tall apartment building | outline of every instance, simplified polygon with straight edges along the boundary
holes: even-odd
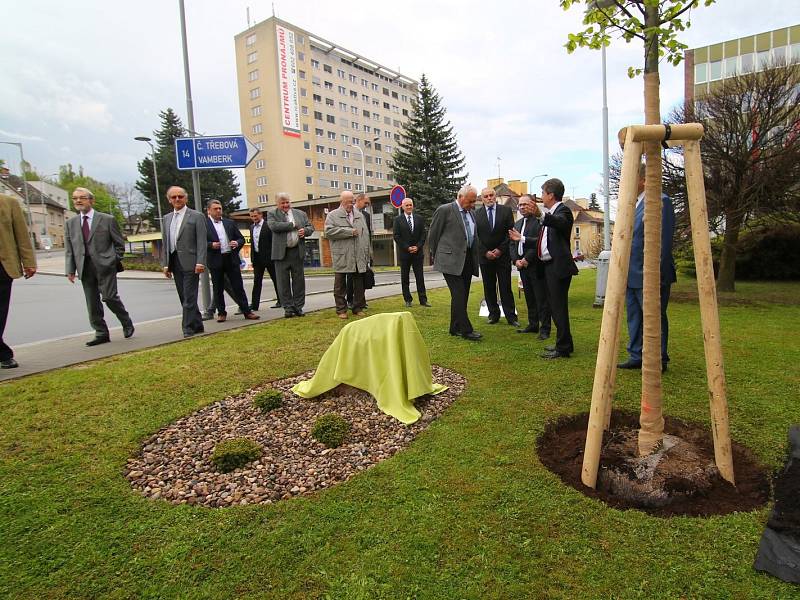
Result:
[[[236,35],[235,44],[240,111],[242,132],[262,150],[244,172],[249,207],[275,203],[277,192],[287,191],[295,201],[338,195],[342,190],[371,191],[390,187],[395,184],[390,166],[392,154],[400,138],[402,124],[409,118],[412,98],[416,97],[417,81],[277,18],[271,17]]]
[[[800,62],[800,24],[697,48],[687,50],[685,54],[684,78],[685,82],[685,100],[689,102],[722,85],[725,79],[759,70],[766,64],[795,61]]]

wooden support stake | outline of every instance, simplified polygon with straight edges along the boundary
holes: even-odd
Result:
[[[634,217],[638,186],[638,173],[642,150],[642,143],[632,141],[630,134],[625,142],[617,213],[613,235],[612,254],[610,262],[600,335],[581,478],[584,485],[595,489],[599,465],[602,439],[610,409],[614,389],[621,317],[625,298],[632,240]]]
[[[716,464],[723,478],[735,485],[726,396],[726,382],[724,373],[717,299],[709,234],[707,210],[699,141],[686,141],[684,153],[686,176],[701,316],[714,447]]]
[[[618,134],[618,140],[621,145],[626,141],[629,134],[632,141],[639,142],[661,142],[664,138],[666,134],[666,126],[661,124],[655,124],[653,125],[634,125],[621,129]],[[674,124],[670,126],[670,140],[683,141],[694,140],[698,140],[702,138],[704,134],[704,130],[702,125],[698,123],[690,123],[686,124]]]

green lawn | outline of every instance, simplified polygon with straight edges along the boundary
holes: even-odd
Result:
[[[573,281],[570,301],[576,353],[571,360],[550,362],[537,358],[543,344],[504,325],[489,326],[474,320],[485,339],[476,344],[448,336],[449,298],[446,289],[429,294],[434,309],[412,308],[435,361],[468,376],[467,392],[407,450],[347,482],[317,496],[265,506],[210,510],[148,501],[133,493],[121,474],[126,460],[146,437],[174,419],[233,393],[314,367],[341,325],[332,310],[298,319],[255,326],[79,366],[0,385],[0,597],[11,598],[517,598],[798,598],[800,589],[754,572],[751,566],[768,510],[707,519],[679,518],[664,520],[633,511],[616,511],[565,486],[540,464],[533,448],[548,418],[588,410],[601,310],[592,309],[594,274],[585,272]],[[788,425],[799,420],[800,358],[800,284],[748,283],[720,301],[732,436],[752,449],[772,469],[781,462]],[[676,301],[671,306],[671,365],[664,382],[667,413],[708,423],[702,340],[694,280],[683,280],[676,288]],[[617,406],[638,411],[639,373],[619,373]],[[371,312],[397,310],[403,302],[397,298],[370,301]],[[471,312],[477,311],[481,285],[474,279]]]

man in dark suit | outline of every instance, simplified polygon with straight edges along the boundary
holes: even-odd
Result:
[[[6,369],[15,368],[19,366],[14,357],[13,350],[2,340],[7,320],[13,280],[23,276],[27,280],[35,275],[37,268],[36,257],[31,242],[25,217],[20,204],[15,198],[5,195],[0,195],[0,368]]]
[[[479,274],[475,220],[472,210],[477,199],[477,191],[472,185],[465,185],[458,191],[457,201],[439,206],[433,216],[428,236],[431,253],[434,257],[434,268],[443,273],[451,295],[450,334],[472,341],[480,340],[482,335],[474,330],[468,316],[467,308],[471,278]]]
[[[402,293],[407,307],[412,307],[412,296],[410,291],[409,278],[410,271],[413,267],[420,306],[431,307],[428,302],[424,278],[424,246],[426,239],[426,232],[424,220],[414,212],[414,200],[408,197],[402,201],[401,214],[396,217],[393,224],[393,237],[397,247],[397,254],[401,269],[401,283]]]
[[[555,346],[546,347],[542,357],[547,359],[568,358],[575,351],[571,334],[568,309],[568,295],[572,277],[578,274],[570,249],[570,241],[573,223],[573,215],[569,208],[561,203],[564,192],[564,185],[558,178],[546,180],[542,186],[542,200],[545,210],[539,237],[537,243],[537,255],[544,265],[545,282],[553,320],[557,330]]]
[[[627,348],[629,359],[617,366],[623,369],[640,369],[642,365],[643,307],[644,216],[645,163],[641,163],[639,170],[639,179],[638,186],[639,196],[636,204],[626,296],[626,306],[629,341]],[[672,283],[676,282],[676,271],[672,250],[675,222],[674,208],[668,196],[662,194],[662,220],[660,270],[661,345],[662,372],[666,371],[669,358],[667,350],[668,336],[668,326],[667,309]]]
[[[204,271],[207,257],[207,216],[187,207],[188,196],[185,189],[178,186],[172,186],[167,191],[167,199],[173,207],[173,211],[164,216],[162,231],[164,242],[162,257],[162,266],[166,278],[174,278],[176,288],[182,307],[182,328],[184,337],[187,338],[204,331],[201,315],[197,303],[199,276]]]
[[[511,288],[511,263],[509,253],[509,230],[513,228],[514,223],[513,214],[510,208],[496,203],[496,193],[494,189],[486,187],[481,194],[483,205],[474,212],[477,229],[478,252],[485,299],[489,312],[488,324],[496,324],[500,318],[500,309],[497,296],[498,287],[505,317],[509,324],[519,328],[513,292]]]
[[[267,213],[267,223],[273,235],[272,244],[272,258],[275,264],[280,299],[287,318],[304,316],[303,307],[305,303],[304,259],[305,253],[305,239],[315,231],[305,212],[292,208],[289,193],[279,192],[276,197],[277,207]]]
[[[233,293],[231,296],[237,304],[245,319],[255,320],[260,318],[249,308],[241,274],[239,251],[246,241],[233,221],[222,217],[222,204],[217,200],[210,200],[207,206],[208,216],[206,220],[207,230],[207,263],[212,280],[215,306],[217,310],[217,322],[226,322],[227,314],[224,296],[224,279],[227,275]]]
[[[76,275],[81,281],[86,301],[90,324],[95,331],[95,338],[85,343],[88,347],[110,342],[109,330],[104,318],[104,312],[101,299],[116,316],[122,325],[124,338],[130,338],[134,332],[134,325],[118,294],[117,285],[117,266],[124,254],[124,242],[117,221],[110,215],[93,210],[94,196],[90,190],[78,186],[73,192],[72,201],[78,214],[67,221],[65,225],[65,271],[70,282],[74,283]]]
[[[527,194],[520,197],[518,207],[523,217],[516,222],[513,229],[509,230],[511,260],[518,269],[523,285],[528,314],[528,325],[523,329],[518,329],[517,333],[539,333],[538,339],[546,339],[550,336],[551,316],[544,276],[544,267],[537,255],[537,243],[539,235],[541,214],[534,198]]]
[[[276,303],[270,308],[280,308],[281,304],[278,289],[275,268],[271,253],[272,249],[272,233],[268,226],[261,210],[257,208],[251,208],[248,213],[253,223],[249,226],[251,243],[250,256],[254,274],[254,278],[251,301],[251,310],[255,311],[259,309],[264,271],[268,271],[276,293]]]

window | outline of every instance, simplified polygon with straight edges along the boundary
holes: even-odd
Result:
[[[750,53],[745,54],[741,55],[740,72],[744,74],[752,72],[754,67],[754,54]],[[703,83],[703,81],[697,81],[697,83]]]
[[[360,126],[358,122],[354,121],[350,123],[352,124],[351,125],[352,129],[357,130],[359,130]]]
[[[319,69],[320,64],[318,60],[312,58],[311,61],[312,68],[317,69]]]
[[[387,102],[383,102],[383,108],[387,110],[390,110],[390,104]]]
[[[401,100],[404,102],[408,102],[408,97],[405,95],[401,95]]]
[[[321,145],[317,145],[316,148],[316,152],[322,154],[324,154],[325,150],[325,147]]]
[[[409,113],[407,109],[402,109],[402,115],[408,117],[409,115]]]
[[[334,106],[335,104],[332,98],[326,98],[325,101],[326,105],[330,106]]]
[[[342,173],[344,174],[348,174],[348,176],[351,172],[351,167],[347,166],[343,166],[342,169]]]
[[[364,143],[364,147],[369,149],[370,148],[372,147],[372,143],[368,140],[365,140]]]
[[[261,123],[257,123],[253,125],[252,129],[252,133],[255,134],[261,134],[263,130],[263,127]]]
[[[365,158],[365,162],[368,164],[372,164],[373,162],[373,157],[370,155],[366,155]]]
[[[302,131],[308,133],[309,131],[309,126],[307,123],[303,123],[302,126]]]
[[[700,63],[695,65],[695,84],[705,83],[707,80],[707,71],[708,63]]]
[[[362,116],[369,118],[371,113],[369,112],[371,111],[367,110],[362,109]]]
[[[341,134],[340,138],[341,138],[342,143],[346,144],[349,143],[349,136],[345,134]]]
[[[401,125],[399,120],[393,120],[393,126],[397,128],[399,128]]]
[[[347,91],[345,87],[340,85],[336,87],[338,92],[339,93],[343,95],[346,95]]]
[[[375,176],[378,179],[383,179],[384,177],[384,176],[383,172],[379,171],[376,171]]]
[[[362,174],[362,169],[357,167],[356,167],[352,170],[354,170],[354,175],[359,176],[363,175]]]
[[[391,118],[387,116],[385,117],[384,118],[384,124],[389,125],[391,125],[392,120],[391,119]],[[386,133],[389,134],[388,130]]]
[[[325,80],[324,85],[325,89],[333,90],[333,86],[332,82],[326,81]]]
[[[575,234],[575,238],[579,238],[580,236],[580,228],[579,226],[575,226],[574,230]]]
[[[356,146],[360,145],[360,138],[354,137],[352,139],[352,143],[355,147]]]
[[[780,46],[772,49],[772,58],[773,64],[777,65],[779,64],[781,65],[786,64],[789,59],[789,46]]]
[[[303,97],[307,97],[307,92],[306,88],[300,88],[300,96]]]
[[[253,81],[257,80],[259,77],[259,73],[258,68],[254,70],[249,72],[248,76],[248,80],[252,82]]]
[[[337,149],[332,147],[329,147],[328,150],[328,154],[334,156],[338,155],[337,154]]]
[[[725,59],[725,77],[734,77],[737,75],[737,71],[738,57],[731,57]]]
[[[261,204],[267,204],[268,202],[268,194],[259,194],[258,197],[258,203]]]
[[[757,70],[762,70],[767,67],[770,61],[770,51],[769,50],[757,52],[756,66]]]
[[[372,117],[374,121],[376,121],[380,122],[380,115],[377,113],[372,113]]]
[[[326,115],[326,120],[328,123],[335,124],[335,117],[332,115]]]
[[[392,134],[391,132],[387,130],[388,131],[384,131],[384,137],[390,139],[392,138]]]
[[[255,44],[257,38],[256,34],[251,34],[246,37],[246,39],[245,43],[247,47],[249,47]]]
[[[368,125],[364,125],[363,130],[366,133],[370,133],[371,131],[371,127]]]
[[[303,144],[304,149],[306,150],[310,150],[310,142],[306,141],[304,141]]]
[[[346,119],[340,117],[339,122],[340,127],[347,128],[351,127],[350,126],[350,121]]]
[[[346,180],[343,184],[344,189],[347,190],[352,190],[352,183],[347,181]]]
[[[392,91],[391,95],[393,99],[398,99],[398,93],[396,91]]]
[[[265,176],[261,176],[256,178],[256,185],[260,187],[266,186],[267,184],[267,179]]]
[[[338,165],[334,164],[330,164],[329,166],[329,170],[332,172],[337,172],[338,170]]]
[[[315,135],[318,137],[323,137],[324,133],[324,130],[321,128],[315,128]]]
[[[310,185],[313,184],[313,179],[311,176],[307,176],[306,179],[306,183]]]
[[[328,139],[336,141],[336,133],[332,131],[328,131],[327,134]]]
[[[800,43],[795,43],[790,46],[790,61],[795,62],[800,61]]]
[[[327,64],[323,64],[323,71],[328,73],[332,73],[332,68],[331,66]]]
[[[350,152],[346,150],[343,150],[342,153],[342,158],[345,159],[349,159],[350,155]]]
[[[297,42],[300,46],[304,45],[305,39],[303,35],[298,34],[297,33],[295,37]]]
[[[351,106],[351,113],[357,115],[358,115],[359,111],[359,109],[355,106]]]
[[[305,60],[305,54],[302,52],[298,52],[298,60],[302,62],[303,61]]]
[[[382,158],[380,157],[375,157],[375,164],[380,165],[382,164]],[[380,148],[377,148],[378,144],[376,144],[376,150]]]
[[[716,80],[721,79],[722,73],[722,61],[714,61],[710,63],[709,81],[713,81]]]
[[[351,74],[348,77],[350,82],[352,83],[356,83],[357,82],[357,78],[355,75]]]
[[[305,80],[306,78],[306,73],[304,70],[300,70],[298,73],[300,79]]]
[[[387,144],[384,148],[385,152],[390,153],[392,152],[392,146],[388,145]]]
[[[331,180],[330,185],[331,188],[338,189],[339,187],[339,181],[337,180]]]
[[[316,76],[312,76],[312,84],[317,87],[320,87],[321,83],[321,82],[320,78]]]
[[[305,167],[309,168],[312,166],[312,162],[311,159],[306,158],[304,161]]]
[[[321,95],[317,94],[313,94],[312,97],[314,102],[317,103],[321,103],[322,99]]]
[[[374,144],[375,150],[380,151],[382,148],[381,144],[378,142],[374,142]]]
[[[324,171],[326,168],[326,163],[317,161],[317,169],[321,171]]]
[[[350,91],[350,96],[355,99],[358,99],[358,93],[353,90]]]
[[[368,83],[369,83],[366,79],[362,78],[361,81],[361,85],[364,87],[368,87]]]
[[[374,83],[371,84],[371,89],[374,91],[378,91],[379,89],[379,88],[378,84]]]
[[[251,116],[256,117],[262,114],[262,109],[261,105],[258,105],[251,108]]]
[[[375,190],[375,186],[371,185],[367,185],[367,192],[373,191]]]
[[[340,78],[344,79],[346,74],[344,70],[340,69],[337,69],[337,74]]]
[[[264,169],[265,167],[265,160],[263,159],[259,159],[255,161],[255,168],[258,169]]]
[[[366,173],[366,177],[373,177],[373,171],[369,170],[367,170]]]
[[[249,53],[247,56],[247,64],[251,64],[257,61],[258,57],[258,55],[257,51],[256,51]]]
[[[251,100],[260,97],[260,87],[255,87],[257,88],[252,88],[249,93],[250,98]]]
[[[322,119],[322,113],[319,111],[314,111],[314,118],[321,121]]]
[[[378,99],[374,98],[372,100],[372,105],[376,107],[380,107],[380,102]]]
[[[389,96],[389,89],[384,87],[382,90],[383,95],[388,96]]]
[[[308,107],[306,106],[302,106],[301,109],[301,114],[307,116],[309,113]]]
[[[355,190],[358,191],[363,191],[363,185],[360,183],[356,183],[355,186]]]
[[[369,96],[362,94],[361,97],[362,101],[366,103],[369,103]]]
[[[339,109],[342,111],[346,112],[347,110],[347,104],[343,102],[339,102]]]

